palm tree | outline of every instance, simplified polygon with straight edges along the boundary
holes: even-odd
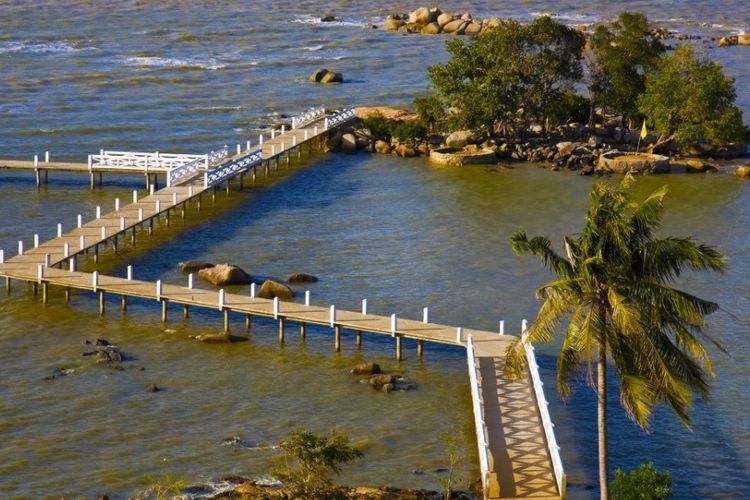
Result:
[[[611,360],[620,382],[620,401],[630,418],[642,428],[648,428],[652,407],[664,401],[688,427],[693,391],[703,395],[708,393],[708,378],[715,376],[710,359],[701,340],[708,339],[723,350],[721,345],[706,335],[704,317],[718,309],[718,305],[671,287],[684,269],[723,271],[725,259],[714,247],[697,243],[690,238],[656,238],[653,233],[659,226],[666,186],[656,191],[638,204],[627,195],[634,178],[627,176],[618,187],[599,182],[593,186],[590,206],[581,234],[564,238],[565,257],[555,252],[549,239],[542,237],[528,238],[523,230],[511,237],[513,250],[518,254],[529,253],[539,256],[557,278],[538,289],[537,295],[543,302],[537,317],[521,338],[508,348],[507,376],[520,376],[525,368],[524,342],[550,342],[562,322],[567,321],[557,366],[557,388],[564,398],[571,394],[571,384],[586,367],[589,382],[597,392],[600,491],[602,499],[608,499],[607,413],[607,358]],[[592,381],[594,364],[597,372],[596,383]]]

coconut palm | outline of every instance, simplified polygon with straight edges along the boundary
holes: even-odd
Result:
[[[549,342],[566,321],[557,368],[558,389],[564,398],[571,394],[571,385],[587,367],[588,379],[598,396],[599,471],[601,499],[608,499],[606,401],[607,359],[611,361],[620,382],[620,401],[630,418],[642,428],[648,428],[652,408],[658,403],[665,402],[686,425],[690,426],[689,413],[694,392],[705,396],[708,391],[708,378],[715,375],[702,340],[706,339],[723,348],[704,333],[704,317],[718,309],[718,305],[670,286],[684,269],[723,271],[725,259],[714,247],[700,244],[690,238],[656,238],[654,232],[659,226],[666,186],[656,191],[639,203],[633,202],[627,192],[633,178],[628,175],[618,187],[598,182],[591,191],[591,203],[581,234],[564,238],[565,257],[555,252],[549,239],[542,237],[528,238],[523,230],[511,237],[513,250],[518,254],[529,253],[539,256],[557,278],[538,289],[537,296],[543,301],[538,315],[520,340],[509,347],[506,369],[508,376],[520,376],[525,369],[524,342]],[[594,364],[598,375],[593,383]]]

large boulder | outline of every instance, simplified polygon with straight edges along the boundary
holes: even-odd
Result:
[[[349,132],[343,134],[341,138],[340,145],[341,149],[343,152],[352,154],[357,152],[357,140],[354,134]]]
[[[463,131],[457,131],[450,134],[446,139],[446,146],[450,148],[463,148],[469,143],[475,140],[474,134],[471,131],[465,130]]]
[[[575,143],[568,141],[564,141],[556,144],[556,146],[558,153],[561,157],[565,157],[570,156],[577,147]]]
[[[750,34],[739,34],[741,35],[737,35],[737,45],[747,46],[750,45]]]
[[[199,270],[198,275],[215,286],[236,285],[250,284],[251,280],[250,276],[243,270],[237,266],[229,264],[218,264],[212,267]]]
[[[289,287],[276,281],[268,279],[264,282],[257,294],[258,298],[272,299],[277,297],[281,300],[287,301],[291,301],[295,295],[293,290]]]
[[[482,26],[481,22],[473,21],[465,27],[464,33],[468,35],[478,35],[482,30]]]
[[[363,120],[373,116],[379,115],[387,120],[404,121],[414,121],[419,119],[417,114],[405,108],[386,106],[370,107],[360,106],[355,108],[355,116],[359,119]]]
[[[323,22],[334,22],[338,20],[336,16],[333,14],[329,13],[322,16],[321,15],[320,21]]]
[[[377,153],[384,154],[390,154],[391,152],[391,148],[390,144],[386,142],[381,140],[377,140],[375,143],[374,148]]]
[[[731,36],[722,37],[718,39],[718,46],[720,47],[724,47],[738,45],[739,39],[737,35],[729,35]]]
[[[440,27],[441,28],[445,27],[447,24],[454,20],[454,16],[451,14],[446,13],[443,13],[437,18],[437,22]]]
[[[685,167],[686,173],[691,173],[718,172],[718,168],[716,166],[698,159],[690,159],[685,162]]]
[[[342,73],[330,71],[326,73],[320,81],[320,83],[324,84],[333,83],[343,83],[343,77]]]
[[[318,281],[317,277],[309,274],[303,273],[296,273],[289,276],[286,281],[289,283],[313,283]]]
[[[322,68],[317,70],[310,75],[308,79],[313,82],[320,82],[325,75],[330,71],[326,68]]]
[[[411,145],[405,144],[399,144],[392,150],[397,156],[406,158],[407,157],[412,157],[416,156],[416,151]]]
[[[215,264],[201,261],[188,261],[184,262],[180,262],[178,265],[179,269],[184,272],[190,272],[199,271],[202,269],[211,268],[215,266]]]
[[[750,178],[750,166],[739,166],[735,171],[735,175],[740,178],[744,178],[745,179]]]
[[[406,24],[403,20],[399,19],[391,18],[389,17],[383,25],[383,29],[387,31],[397,31]]]
[[[378,363],[372,362],[367,362],[356,365],[349,370],[350,374],[361,375],[372,375],[381,373],[381,369]]]
[[[368,382],[369,385],[377,389],[380,389],[387,384],[395,384],[398,380],[397,376],[390,374],[374,374],[369,377]]]
[[[425,27],[421,30],[423,34],[429,34],[433,35],[441,33],[442,29],[437,22],[433,22],[423,26]]]
[[[410,23],[414,23],[427,24],[433,21],[432,16],[430,10],[426,7],[421,7],[410,13],[408,21]]]
[[[470,22],[462,19],[456,19],[443,26],[443,31],[446,33],[454,33],[458,35],[463,34],[466,27]]]

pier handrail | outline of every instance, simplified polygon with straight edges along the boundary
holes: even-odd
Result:
[[[325,116],[325,107],[314,107],[292,118],[292,129],[300,128],[319,120],[321,118]]]
[[[261,163],[263,159],[262,154],[262,147],[258,146],[256,149],[248,151],[244,154],[237,156],[213,169],[204,172],[204,186],[206,189],[217,185]]]
[[[480,470],[483,489],[485,499],[489,498],[490,486],[490,476],[493,466],[489,449],[488,431],[485,421],[484,401],[481,391],[481,387],[482,383],[481,374],[476,363],[475,352],[473,338],[470,334],[467,343],[467,361],[468,363],[474,416],[480,466]]]
[[[566,495],[567,477],[564,471],[560,455],[560,448],[557,443],[554,431],[554,425],[549,414],[548,403],[544,395],[543,386],[539,373],[539,367],[536,361],[534,346],[524,340],[523,341],[532,382],[542,422],[555,477],[560,497],[565,499]]]
[[[347,108],[328,117],[326,121],[327,121],[327,127],[330,128],[335,127],[341,124],[349,121],[355,119],[355,112],[354,108]]]
[[[203,157],[203,155],[187,154],[176,154],[153,152],[142,152],[110,151],[100,150],[99,154],[91,155],[91,167],[124,168],[138,168],[147,171],[165,171],[191,162]]]
[[[202,155],[190,162],[170,169],[167,174],[167,187],[179,184],[195,177],[202,170],[208,170],[212,164],[222,160],[228,156],[228,146],[223,146],[225,147],[216,151],[212,151],[208,154]]]

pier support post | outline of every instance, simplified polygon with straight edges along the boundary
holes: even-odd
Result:
[[[252,320],[251,318],[253,317],[249,313],[245,315],[245,330],[249,332],[251,330]]]
[[[165,299],[161,299],[161,310],[162,308],[161,315],[161,319],[162,323],[166,323],[167,321],[168,309],[168,301]]]
[[[187,304],[186,303],[183,307],[183,316],[185,319],[189,318],[189,305]]]
[[[92,172],[90,172],[90,188],[92,191],[95,187],[95,180],[94,173]]]
[[[419,359],[422,359],[423,357],[423,340],[419,339],[417,342],[417,355]]]
[[[153,226],[154,226],[153,222],[153,218],[149,219],[149,225],[148,232],[149,236],[153,235]]]
[[[230,310],[228,309],[224,309],[223,312],[224,322],[223,320],[224,326],[224,333],[229,333],[230,329],[229,318],[230,314]]]
[[[337,353],[338,352],[340,351],[341,343],[341,326],[337,324],[337,325],[334,326],[334,349]]]
[[[11,292],[11,279],[10,277],[6,277],[5,280],[5,289],[7,294],[10,294]]]
[[[300,323],[300,338],[304,341],[306,337],[306,323],[302,322],[304,323]]]
[[[70,301],[70,287],[65,287],[64,294],[64,299],[66,304],[68,304]]]
[[[99,295],[99,315],[102,316],[105,314],[105,292],[100,290]]]
[[[279,317],[278,319],[279,335],[279,344],[283,344],[285,340],[285,318],[283,317]]]
[[[38,294],[38,284],[37,282],[33,282],[32,284],[33,296],[37,296]]]
[[[40,173],[39,169],[35,169],[35,180],[36,188],[40,188],[41,184],[41,180]]]
[[[197,206],[197,210],[200,211],[202,210],[202,192],[198,194]]]
[[[99,246],[98,244],[94,246],[94,262],[97,263],[99,262]]]
[[[400,335],[396,335],[396,360],[401,362],[402,358],[402,336]]]
[[[123,312],[127,311],[127,297],[126,295],[122,295],[121,298],[121,309]]]
[[[43,304],[47,304],[48,300],[48,284],[47,282],[43,282],[41,283],[42,287],[42,300]]]
[[[357,349],[361,348],[362,344],[362,331],[359,331],[359,330],[355,332],[356,344]]]

